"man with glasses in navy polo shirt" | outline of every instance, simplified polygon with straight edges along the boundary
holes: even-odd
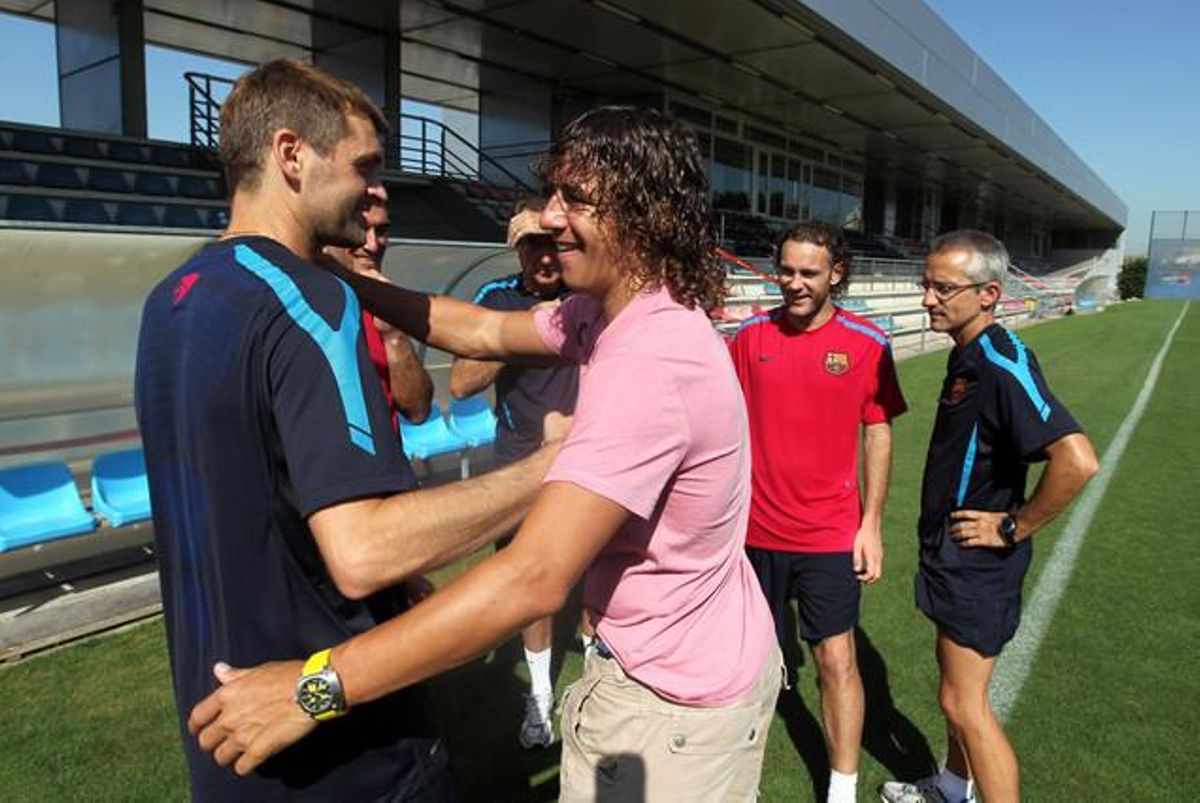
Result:
[[[1031,559],[1031,537],[1069,504],[1099,467],[1091,444],[1067,409],[1051,394],[1035,356],[1018,337],[994,321],[1009,261],[1004,245],[984,232],[966,230],[943,235],[933,242],[920,285],[931,328],[954,338],[925,466],[919,526],[920,556],[916,585],[916,604],[937,626],[936,654],[940,670],[939,700],[948,728],[948,757],[942,773],[913,783],[888,782],[880,790],[884,802],[973,801],[972,778],[988,803],[1008,803],[1019,799],[1018,760],[989,704],[988,687],[1000,651],[1016,632],[1020,616],[1022,584]],[[1043,460],[1047,465],[1030,498],[1024,495],[1028,465]]]

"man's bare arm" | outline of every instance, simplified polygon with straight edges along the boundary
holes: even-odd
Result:
[[[452,363],[450,379],[450,387],[451,395],[456,399],[464,399],[483,391],[495,381],[501,371],[505,366],[505,362],[495,361],[477,360],[463,357],[456,357]]]
[[[387,359],[390,389],[397,408],[410,421],[418,424],[424,422],[428,417],[432,406],[433,386],[432,380],[422,364],[410,340],[404,333],[394,330],[382,335]]]
[[[883,570],[882,523],[890,476],[892,445],[892,432],[890,422],[886,421],[864,426],[863,512],[860,527],[855,537],[853,549],[855,566],[861,580],[866,583],[872,583],[879,579]]]
[[[504,312],[492,310],[445,296],[431,295],[410,290],[361,276],[338,266],[331,266],[330,270],[351,285],[369,311],[419,340],[454,354],[479,359],[501,359],[518,355],[544,356],[553,354],[537,332],[531,311]]]
[[[478,550],[514,528],[531,506],[559,447],[551,445],[512,465],[463,482],[408,492],[385,498],[368,498],[337,504],[314,513],[308,522],[331,576],[341,594],[356,600]]]
[[[548,483],[510,547],[478,565],[410,611],[334,648],[330,662],[341,678],[349,707],[364,703],[461,664],[491,648],[526,625],[559,609],[585,568],[630,515],[623,507],[569,482]],[[267,664],[248,670],[217,669],[222,686],[193,709],[187,727],[222,766],[234,764],[237,774],[246,775],[268,757],[302,738],[317,725],[294,703],[293,690],[303,662],[297,660]]]
[[[1081,433],[1073,433],[1059,439],[1046,447],[1047,464],[1032,496],[1015,515],[1017,522],[1016,541],[1025,540],[1064,510],[1099,469],[1099,463],[1089,439]],[[999,524],[1007,514],[1003,512],[960,510],[951,513],[952,524],[950,530],[950,536],[963,547],[1006,547],[999,531]]]

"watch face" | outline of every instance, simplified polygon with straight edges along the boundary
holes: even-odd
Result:
[[[314,716],[333,709],[337,703],[335,691],[329,679],[320,675],[314,675],[302,679],[298,686],[296,696],[299,706],[307,713]]]

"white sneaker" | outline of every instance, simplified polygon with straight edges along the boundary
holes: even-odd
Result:
[[[525,712],[519,735],[519,742],[523,748],[542,747],[549,747],[553,741],[552,717],[554,700],[552,695],[542,695],[526,694],[525,699]]]
[[[880,798],[883,803],[977,803],[973,791],[967,799],[960,801],[949,801],[937,786],[938,775],[933,775],[911,783],[893,781],[885,782],[880,788]]]

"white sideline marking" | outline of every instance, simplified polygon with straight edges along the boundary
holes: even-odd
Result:
[[[1000,656],[989,690],[993,710],[1002,722],[1007,719],[1017,700],[1070,578],[1084,537],[1103,498],[1109,481],[1152,395],[1166,355],[1190,305],[1189,300],[1178,316],[1151,366],[1138,397],[1113,438],[1100,464],[1100,469],[1077,501],[1032,594],[1012,643]]]

